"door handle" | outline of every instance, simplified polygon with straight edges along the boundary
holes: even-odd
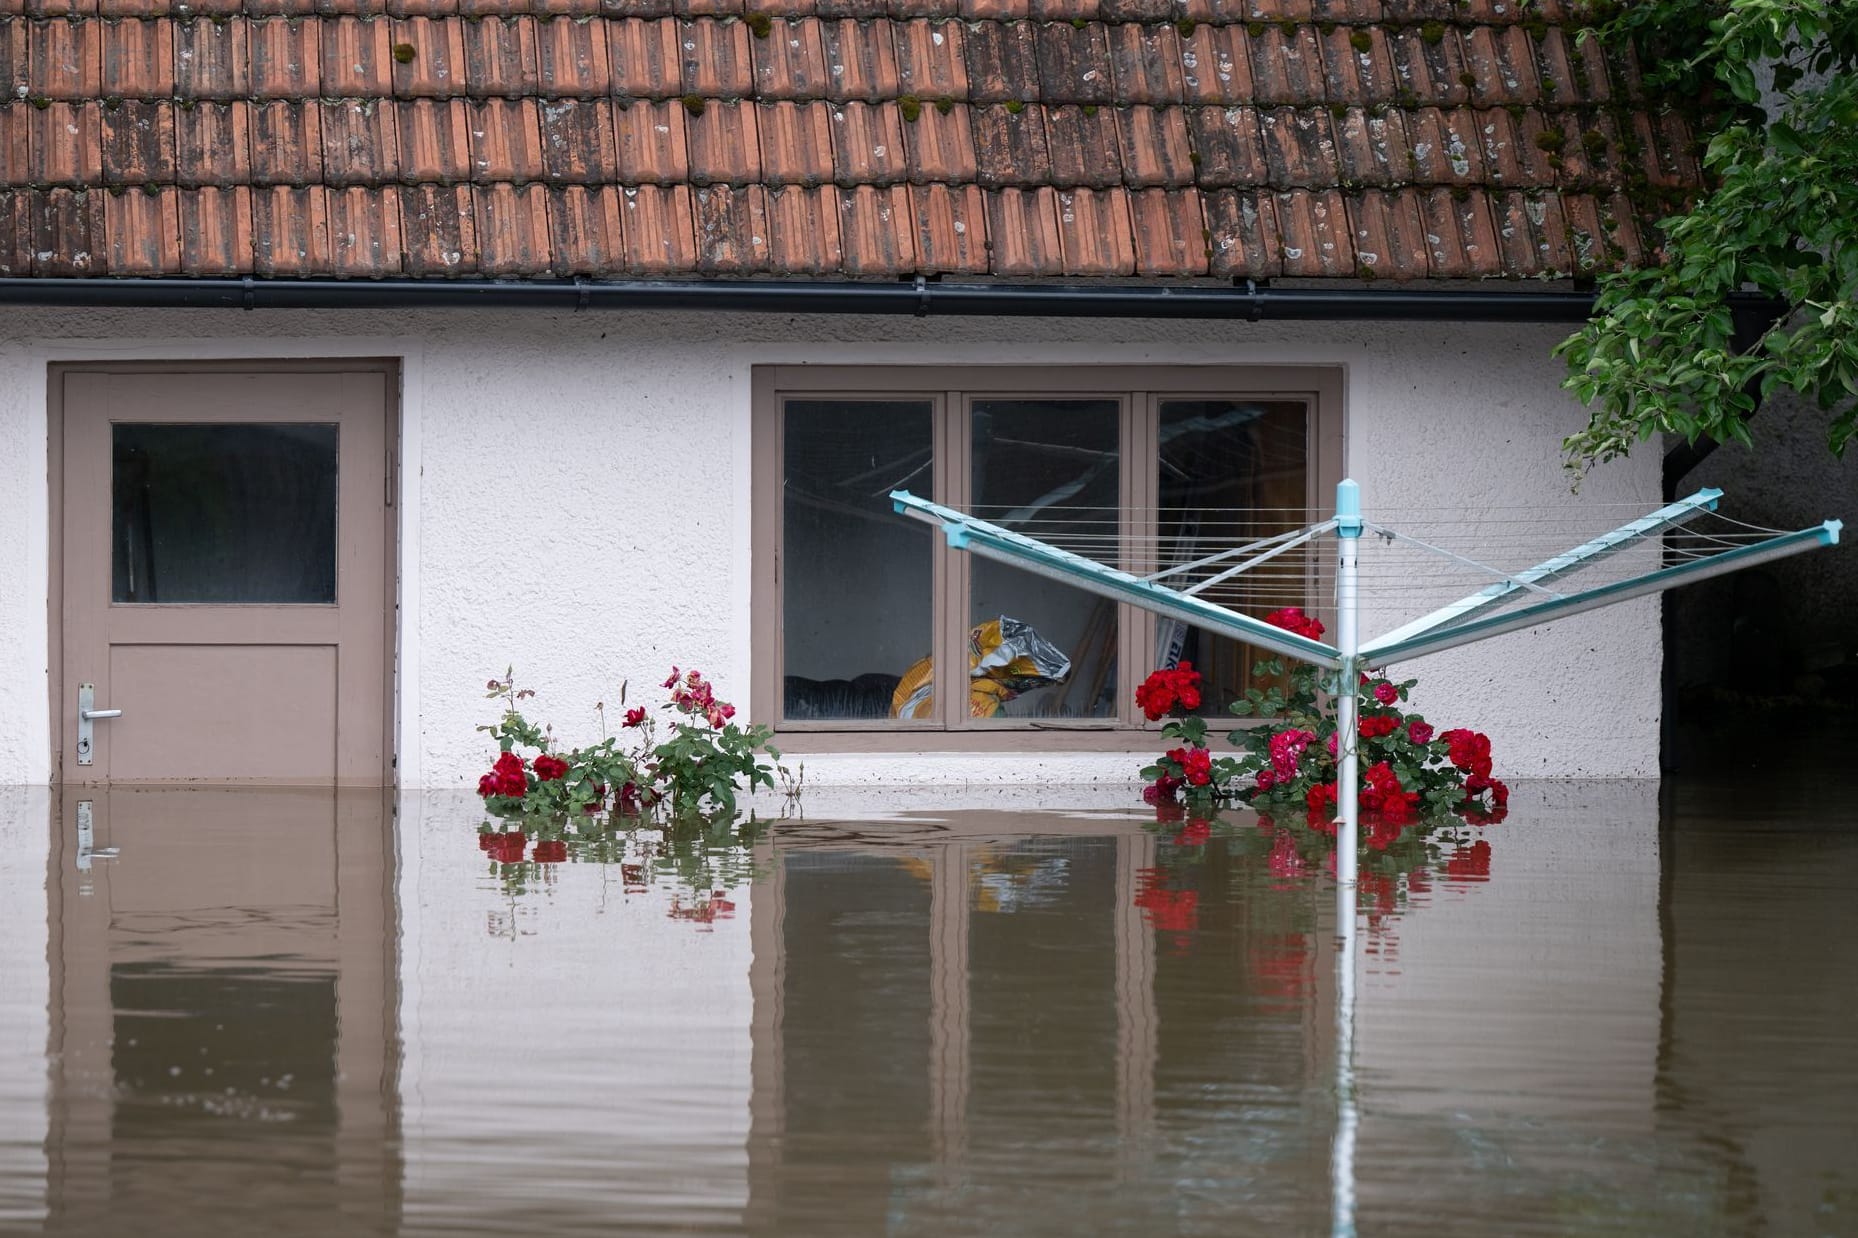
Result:
[[[94,754],[93,720],[122,717],[122,709],[93,709],[95,691],[93,683],[79,684],[78,695],[77,750],[77,765],[88,766],[93,764]]]

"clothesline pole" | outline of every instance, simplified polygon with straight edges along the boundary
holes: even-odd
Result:
[[[1337,882],[1346,895],[1347,913],[1353,913],[1353,889],[1357,881],[1357,860],[1359,801],[1358,736],[1359,697],[1358,552],[1363,526],[1358,485],[1347,479],[1338,482],[1336,496],[1336,532],[1338,540],[1338,568],[1336,582],[1337,622],[1337,645],[1341,661],[1337,699],[1338,755],[1337,801],[1340,818],[1337,831]]]

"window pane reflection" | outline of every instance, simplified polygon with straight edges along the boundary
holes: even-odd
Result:
[[[118,423],[112,427],[112,601],[119,603],[333,603],[336,599],[338,426],[331,424],[174,424]]]
[[[934,491],[933,408],[929,401],[791,400],[785,403],[782,589],[784,612],[784,716],[788,719],[866,719],[929,715],[916,711],[928,694],[932,643],[932,529],[893,512],[888,494],[896,488],[927,496]]]
[[[1113,399],[980,399],[972,404],[972,508],[980,517],[1110,564],[1119,557],[1120,402]],[[1116,712],[1117,610],[1110,600],[978,556],[971,562],[970,713],[977,717],[1114,717]]]
[[[1222,399],[1163,400],[1159,410],[1159,507],[1157,569],[1191,562],[1207,555],[1301,527],[1307,523],[1308,409],[1302,402],[1262,402]],[[1223,714],[1249,683],[1254,662],[1270,657],[1237,641],[1163,617],[1157,620],[1156,666],[1167,667],[1189,662],[1202,673],[1203,712]],[[1206,599],[1259,618],[1283,606],[1310,606],[1321,542],[1300,547],[1200,593]]]

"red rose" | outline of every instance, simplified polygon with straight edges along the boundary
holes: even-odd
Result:
[[[1320,641],[1325,632],[1324,626],[1320,621],[1308,616],[1298,607],[1287,607],[1273,612],[1265,617],[1265,622],[1289,631],[1313,641]]]
[[[1384,705],[1394,705],[1398,699],[1398,689],[1389,682],[1383,680],[1376,684],[1373,690],[1373,694],[1376,700]]]
[[[558,780],[568,772],[568,763],[558,758],[543,753],[534,759],[533,766],[538,779],[544,782]]]
[[[488,798],[498,793],[497,788],[497,775],[492,772],[481,776],[478,783],[478,793],[481,797]]]
[[[1255,784],[1258,790],[1267,791],[1275,787],[1277,779],[1275,772],[1271,767],[1267,766],[1257,771],[1255,778]]]
[[[565,840],[541,840],[536,843],[533,852],[533,860],[538,863],[559,863],[567,860],[567,848]]]
[[[628,710],[624,717],[624,726],[629,727],[636,727],[642,725],[647,717],[646,707],[640,706]]]
[[[1422,720],[1415,718],[1408,722],[1408,737],[1414,744],[1421,745],[1429,744],[1434,735],[1434,728]]]
[[[1205,786],[1211,783],[1211,754],[1208,749],[1196,748],[1175,751],[1183,753],[1178,759],[1188,783],[1195,786]]]

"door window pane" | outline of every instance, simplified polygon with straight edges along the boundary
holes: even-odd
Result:
[[[1160,403],[1158,437],[1159,467],[1157,569],[1192,562],[1216,552],[1299,528],[1315,519],[1308,511],[1308,409],[1299,401],[1265,402],[1225,399],[1169,400]],[[1250,682],[1252,665],[1271,656],[1244,644],[1164,617],[1157,619],[1156,666],[1169,667],[1188,661],[1202,673],[1203,712],[1223,714]],[[1309,607],[1323,543],[1318,539],[1199,593],[1204,599],[1259,618],[1283,606]]]
[[[1120,401],[1113,399],[988,399],[972,402],[972,509],[979,517],[1112,565],[1118,561],[1120,541]],[[976,717],[1115,717],[1117,610],[1114,602],[977,555],[970,563],[970,715]]]
[[[788,720],[931,717],[932,529],[894,512],[888,494],[899,488],[927,497],[934,493],[933,405],[927,401],[793,400],[784,403],[783,553],[780,568],[784,614],[784,715]]]
[[[117,423],[112,428],[112,601],[120,603],[333,603],[336,599],[338,426],[331,424],[175,424]]]

